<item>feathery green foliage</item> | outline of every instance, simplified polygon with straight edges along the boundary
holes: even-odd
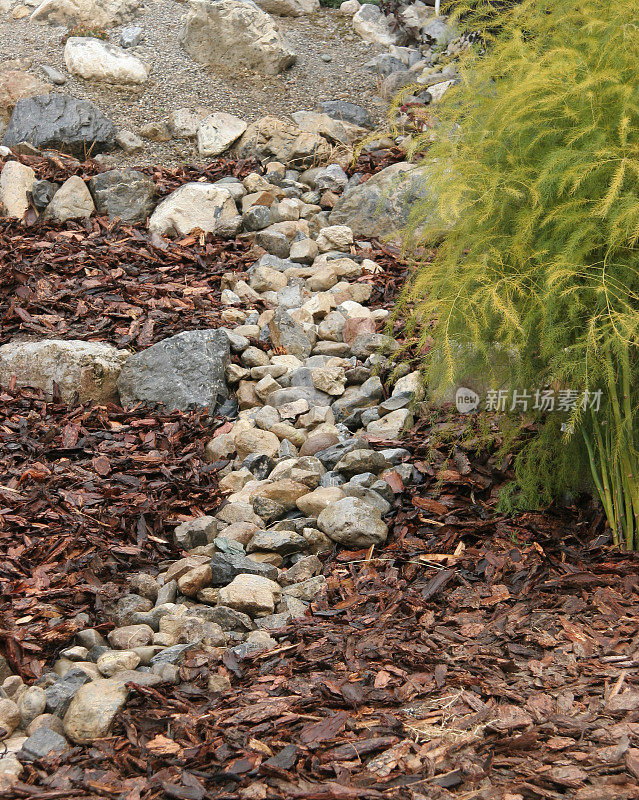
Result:
[[[496,4],[487,0],[460,0],[453,9],[469,29],[496,31],[484,53],[472,49],[461,64],[461,84],[451,89],[438,107],[437,140],[430,148],[428,162],[437,199],[437,221],[428,199],[414,207],[405,240],[408,252],[419,253],[421,245],[439,243],[435,260],[420,265],[396,312],[425,345],[433,336],[438,375],[451,385],[462,372],[464,353],[471,352],[489,374],[495,344],[518,354],[509,367],[512,388],[568,387],[581,393],[602,390],[601,410],[595,414],[586,403],[575,403],[563,442],[556,436],[543,439],[575,448],[574,465],[589,464],[616,541],[639,548],[639,80],[639,0],[529,0]],[[529,491],[535,484],[542,500],[561,489],[561,459],[540,459],[540,439],[520,454],[518,478],[523,482],[543,460],[546,469],[528,482]],[[411,143],[413,153],[425,148],[425,136],[416,135]],[[566,442],[572,431],[583,435],[586,448],[574,439]],[[424,367],[434,376],[435,358]]]

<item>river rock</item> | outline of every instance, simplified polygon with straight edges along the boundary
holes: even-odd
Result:
[[[116,381],[123,365],[129,356],[128,351],[118,350],[110,345],[96,342],[46,340],[38,342],[9,343],[0,347],[0,384],[7,385],[12,375],[16,375],[18,386],[31,386],[42,389],[48,396],[52,394],[54,381],[58,384],[63,402],[71,402],[77,393],[80,402],[91,400],[100,403],[117,401]]]
[[[108,678],[124,670],[134,670],[140,663],[140,658],[138,654],[131,650],[112,650],[101,654],[98,658],[96,664],[101,674]]]
[[[295,53],[291,50],[273,19],[254,3],[243,0],[194,0],[187,15],[180,41],[185,50],[197,61],[204,64],[232,70],[249,69],[268,75],[276,75],[292,65],[296,59]]]
[[[250,454],[254,453],[268,456],[272,458],[279,452],[279,439],[273,432],[252,428],[240,432],[235,438],[235,444],[238,458],[243,459]]]
[[[20,723],[20,712],[18,706],[10,699],[0,697],[0,740],[10,736]]]
[[[299,498],[297,502],[297,506],[300,511],[309,517],[313,517],[317,518],[323,510],[344,497],[344,492],[338,487],[320,487],[312,491]]]
[[[26,729],[31,722],[45,711],[47,700],[45,690],[39,686],[33,685],[19,696],[17,703],[20,713],[21,723],[21,727]]]
[[[150,644],[153,638],[153,629],[148,625],[142,623],[137,625],[130,625],[117,628],[110,632],[107,637],[110,645],[114,648],[120,650],[130,650]]]
[[[276,602],[281,598],[281,588],[278,583],[262,576],[256,575],[241,574],[234,578],[229,585],[220,589],[219,600],[221,604],[246,613],[252,616],[264,616],[274,612]]]
[[[81,686],[73,698],[63,720],[65,733],[67,737],[77,744],[88,744],[99,738],[107,737],[115,715],[124,707],[128,694],[128,689],[118,680],[99,679]]]
[[[90,153],[94,156],[98,153],[112,150],[116,145],[116,132],[114,124],[102,114],[92,102],[55,93],[19,100],[16,104],[3,138],[3,145],[11,147],[26,141],[36,148],[50,148],[57,149],[83,159]]]
[[[225,380],[225,368],[230,358],[229,340],[223,330],[203,330],[187,331],[164,340],[129,358],[120,375],[117,384],[123,406],[129,407],[139,402],[152,405],[161,404],[168,410],[180,409],[184,411],[196,408],[208,408],[213,410],[218,401],[228,396]]]
[[[348,547],[367,547],[385,542],[388,532],[388,528],[381,518],[381,513],[378,509],[355,497],[345,497],[323,509],[318,518],[318,528],[333,540]]]
[[[215,184],[191,182],[182,186],[165,198],[156,208],[149,221],[149,229],[161,235],[185,235],[198,228],[207,233],[223,236],[235,236],[241,225],[241,220],[233,197],[229,190]]]

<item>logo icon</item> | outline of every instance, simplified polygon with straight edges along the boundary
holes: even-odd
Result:
[[[469,413],[478,409],[480,402],[480,398],[478,394],[471,389],[464,387],[459,387],[456,392],[455,401],[457,410],[461,413]]]

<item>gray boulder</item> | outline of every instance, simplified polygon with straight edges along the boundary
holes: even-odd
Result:
[[[429,189],[426,171],[407,162],[400,162],[384,169],[365,182],[346,190],[338,200],[329,216],[330,225],[347,225],[352,229],[355,236],[383,238],[396,234],[406,226],[411,209],[415,203],[429,196]]]
[[[103,115],[92,102],[75,98],[60,94],[55,93],[18,100],[3,138],[3,145],[10,147],[26,141],[36,148],[54,148],[82,159],[88,156],[114,149],[116,145],[116,130],[113,122]]]
[[[33,733],[23,742],[20,754],[21,760],[28,761],[38,760],[46,757],[53,753],[58,754],[63,752],[69,748],[65,737],[47,727],[41,727]]]
[[[361,127],[373,127],[373,123],[366,109],[356,104],[342,100],[328,100],[318,103],[318,109],[334,119],[349,123]]]
[[[155,204],[156,192],[155,184],[149,177],[138,171],[124,168],[111,170],[99,174],[90,179],[89,186],[98,214],[107,214],[110,219],[118,217],[125,222],[143,222],[150,215]]]
[[[189,410],[195,408],[208,408],[212,410],[220,399],[226,399],[228,393],[225,381],[225,369],[230,359],[230,349],[228,337],[224,331],[212,329],[182,332],[128,358],[118,380],[118,388],[123,406],[129,407],[139,402],[147,404],[163,404],[167,410]]]

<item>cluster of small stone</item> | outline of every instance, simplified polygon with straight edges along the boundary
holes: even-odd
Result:
[[[8,344],[0,348],[0,372],[49,391],[53,377],[70,397],[80,384],[89,358],[100,359],[101,386],[85,385],[88,397],[119,399],[125,407],[141,402],[185,409],[209,405],[233,422],[207,443],[206,458],[220,465],[219,487],[226,500],[215,516],[197,517],[178,526],[171,536],[185,557],[163,566],[160,575],[132,575],[129,592],[109,612],[115,627],[105,639],[96,629],[86,628],[35,685],[27,688],[17,676],[9,675],[1,686],[0,719],[8,755],[0,761],[0,779],[14,780],[21,762],[105,736],[128,695],[127,682],[151,684],[179,680],[179,663],[196,646],[220,657],[225,648],[236,648],[239,655],[277,647],[277,632],[327,591],[321,556],[337,544],[358,549],[384,543],[398,475],[407,484],[415,478],[408,451],[398,446],[374,450],[366,437],[394,441],[412,421],[412,404],[422,390],[419,373],[404,372],[388,395],[375,370],[386,367],[396,342],[378,331],[389,312],[370,308],[371,276],[381,269],[347,225],[321,225],[329,220],[316,201],[322,192],[344,189],[349,179],[334,165],[301,173],[270,161],[263,176],[253,173],[242,182],[226,178],[212,189],[225,193],[240,223],[266,252],[245,273],[229,272],[222,277],[223,329],[182,332],[135,355],[98,343],[44,341]],[[163,233],[182,233],[204,226],[208,209],[202,199],[178,203],[170,216],[163,211],[179,194],[207,184],[189,184],[168,197],[152,212],[150,226]],[[229,683],[223,673],[210,674],[210,691],[222,691]],[[120,184],[117,202],[128,202]],[[257,231],[260,215],[270,224]],[[104,186],[117,185],[103,172]]]

